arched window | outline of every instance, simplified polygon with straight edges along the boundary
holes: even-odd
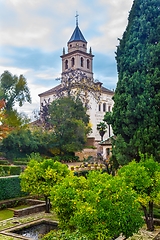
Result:
[[[112,111],[111,110],[111,106],[108,106],[108,112]]]
[[[106,110],[106,103],[103,103],[103,112],[107,111]]]
[[[89,70],[90,66],[90,62],[88,58],[87,60],[87,67]]]
[[[81,66],[82,68],[84,64],[84,60],[82,56],[81,58]]]
[[[98,109],[99,107],[99,111],[101,111],[101,104],[99,104]]]
[[[71,60],[71,67],[74,67],[75,63],[75,61],[74,56]]]
[[[65,63],[65,69],[68,69],[68,60],[66,60]]]

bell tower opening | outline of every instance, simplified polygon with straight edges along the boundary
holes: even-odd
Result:
[[[90,49],[88,53],[87,50],[87,42],[82,33],[79,27],[78,20],[78,16],[79,16],[76,12],[76,26],[67,44],[67,54],[63,49],[63,55],[61,56],[62,60],[62,77],[63,79],[63,75],[67,73],[71,70],[80,70],[84,72],[87,76],[89,78],[93,79],[92,64],[94,55],[92,53]]]

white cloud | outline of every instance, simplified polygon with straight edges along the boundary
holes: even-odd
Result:
[[[31,115],[32,110],[39,108],[39,99],[38,94],[43,92],[58,84],[55,80],[61,73],[61,59],[56,57],[59,50],[65,47],[75,27],[75,15],[77,10],[79,14],[79,26],[84,36],[88,42],[88,49],[91,45],[93,52],[104,54],[100,61],[105,61],[109,64],[109,59],[105,59],[105,55],[110,55],[113,60],[118,42],[116,38],[121,38],[127,24],[127,19],[133,0],[77,0],[26,0],[2,0],[0,3],[0,29],[1,33],[0,42],[0,74],[5,70],[9,70],[13,74],[19,75],[22,74],[26,77],[31,93],[32,99],[32,104],[25,104],[21,110]],[[98,62],[96,70],[99,66],[99,72],[95,73],[95,77],[102,81],[106,87],[115,85],[117,79],[116,74],[105,71],[101,72],[100,64],[98,59],[95,55],[94,64]]]

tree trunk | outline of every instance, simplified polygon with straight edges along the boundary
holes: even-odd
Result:
[[[48,213],[50,213],[50,199],[46,196],[45,195],[46,208],[45,212]]]
[[[147,213],[147,209],[144,205],[143,207],[142,205],[145,217],[145,221],[147,226],[147,230],[150,231],[154,231],[154,227],[153,214],[153,202],[149,202],[149,207],[148,205],[149,209]]]
[[[100,129],[99,133],[101,137],[101,141],[103,141],[103,137],[105,133],[105,131],[101,130]]]

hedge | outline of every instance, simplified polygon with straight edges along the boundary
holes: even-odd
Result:
[[[21,171],[21,167],[19,166],[4,165],[0,165],[1,169],[2,168],[6,175],[20,175]]]
[[[0,160],[0,165],[8,165],[9,164],[8,160]]]
[[[10,176],[6,177],[0,177],[0,200],[4,200],[18,197],[26,196],[27,194],[21,191],[20,182],[19,176]]]
[[[18,161],[14,161],[14,164],[17,165],[25,165],[25,167],[28,163],[29,162]]]

